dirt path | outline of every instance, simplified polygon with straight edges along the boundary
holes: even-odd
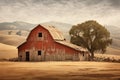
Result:
[[[120,80],[120,63],[115,63],[99,62],[0,62],[0,80]]]

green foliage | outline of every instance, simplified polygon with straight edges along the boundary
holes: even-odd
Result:
[[[104,27],[95,21],[94,20],[91,20],[87,21],[83,23],[72,26],[71,31],[70,29],[69,33],[71,36],[71,41],[72,43],[83,47],[88,49],[91,53],[91,56],[94,57],[94,53],[95,51],[99,51],[103,53],[106,51],[107,46],[108,46],[112,43],[112,39],[110,39],[110,34],[108,30]]]

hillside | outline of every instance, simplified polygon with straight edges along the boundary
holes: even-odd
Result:
[[[0,59],[7,59],[17,57],[18,53],[17,55],[17,48],[14,46],[7,45],[2,43],[0,43]]]
[[[26,40],[26,37],[15,35],[8,35],[0,34],[0,43],[3,43],[9,45],[18,46]]]

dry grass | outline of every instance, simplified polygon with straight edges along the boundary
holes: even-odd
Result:
[[[108,54],[95,54],[96,57],[103,58],[107,58],[119,60],[120,59],[120,55],[116,55]]]
[[[1,43],[0,44],[0,50],[12,50],[16,49],[16,47],[8,45]]]
[[[26,37],[15,35],[8,35],[0,34],[0,43],[8,44],[9,45],[18,46],[24,42],[25,42]]]
[[[118,63],[114,63],[98,62],[0,62],[0,80],[120,80],[120,64]]]
[[[3,58],[7,59],[17,57],[17,48],[13,46],[8,45],[0,43],[0,59],[5,59]]]

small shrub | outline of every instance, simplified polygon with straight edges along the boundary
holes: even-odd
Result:
[[[10,58],[9,61],[18,61],[18,58]]]

